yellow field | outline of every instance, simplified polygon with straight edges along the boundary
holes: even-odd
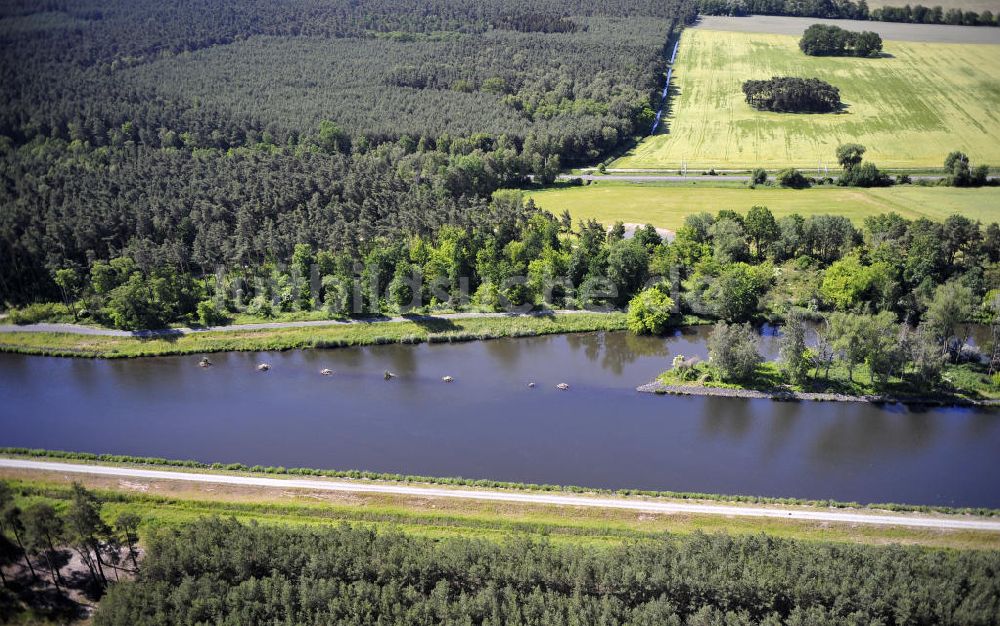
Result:
[[[869,215],[894,211],[909,219],[923,217],[939,221],[956,212],[986,223],[1000,221],[1000,188],[962,189],[942,187],[899,186],[890,188],[872,189],[825,187],[797,190],[767,187],[758,189],[666,186],[603,182],[595,185],[544,190],[530,194],[537,206],[556,214],[568,209],[574,220],[595,219],[608,225],[616,221],[641,224],[650,223],[658,227],[674,230],[681,226],[687,215],[702,211],[715,212],[723,208],[744,212],[754,205],[765,205],[778,217],[797,212],[805,216],[824,213],[844,215],[858,225]]]
[[[816,168],[819,161],[835,165],[834,150],[839,143],[858,142],[868,147],[868,157],[881,166],[901,168],[940,167],[948,151],[959,149],[969,153],[974,163],[1000,164],[1000,45],[983,45],[885,41],[884,50],[891,57],[871,59],[806,56],[799,51],[796,36],[689,29],[683,32],[674,77],[676,92],[667,125],[669,133],[648,137],[612,167],[677,169],[683,160],[692,168],[803,167]],[[755,111],[745,103],[741,88],[743,80],[767,78],[780,75],[818,77],[839,88],[847,111],[835,114],[792,114]]]

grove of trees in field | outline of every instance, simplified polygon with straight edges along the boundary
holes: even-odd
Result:
[[[775,77],[765,80],[756,80],[752,79],[744,81],[742,88],[747,103],[759,110],[782,112],[798,112],[821,113],[836,111],[842,107],[839,89],[817,78]]]
[[[878,57],[882,49],[882,39],[878,34],[870,31],[858,32],[849,31],[836,26],[820,24],[813,24],[806,29],[799,43],[800,49],[806,54],[812,56],[843,56]]]

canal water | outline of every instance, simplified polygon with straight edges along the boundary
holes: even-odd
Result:
[[[669,338],[636,337],[623,333],[595,333],[463,343],[258,353],[212,354],[213,368],[199,368],[198,355],[110,361],[0,355],[0,445],[33,447],[254,464],[365,470],[613,488],[633,488],[880,502],[1000,507],[1000,412],[963,408],[919,409],[851,403],[782,403],[760,400],[658,396],[637,393],[634,388],[668,367],[674,354],[703,355],[706,329],[690,329]],[[763,337],[764,352],[774,353],[774,337]],[[273,365],[265,374],[254,369],[261,360]],[[397,374],[391,381],[382,379],[385,369]],[[331,377],[319,374],[324,367],[336,371]]]

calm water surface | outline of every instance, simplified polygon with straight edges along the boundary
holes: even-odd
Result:
[[[961,408],[922,410],[848,403],[777,403],[769,401],[654,396],[633,391],[668,366],[673,354],[704,354],[703,329],[666,339],[638,338],[622,333],[598,333],[455,344],[211,355],[214,367],[199,369],[197,356],[110,361],[49,358],[0,354],[0,445],[117,453],[252,464],[358,469],[428,475],[478,477],[514,481],[849,500],[1000,507],[1000,413]],[[254,364],[267,360],[272,371],[257,373]],[[774,352],[773,338],[763,338],[765,352]],[[326,366],[337,372],[333,377],[318,374]],[[561,381],[572,385],[568,392],[554,388]],[[446,374],[457,379],[449,385],[439,380]],[[386,368],[398,377],[384,382]]]

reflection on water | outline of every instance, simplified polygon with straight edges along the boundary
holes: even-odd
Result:
[[[755,403],[747,400],[714,398],[707,401],[705,415],[703,422],[703,429],[714,435],[721,435],[730,440],[737,443],[746,437],[751,431]]]
[[[633,390],[666,368],[675,354],[705,356],[706,326],[676,332],[668,338],[635,337],[624,333],[596,333],[468,343],[212,355],[213,368],[197,368],[198,355],[123,361],[78,360],[0,355],[0,444],[270,465],[354,468],[428,475],[483,477],[516,481],[855,500],[1000,506],[999,414],[969,409],[917,409],[849,403],[775,403],[770,401],[650,396]],[[777,339],[768,332],[762,339],[762,350],[774,355]],[[265,360],[273,365],[270,373],[255,372],[255,364]],[[391,382],[383,380],[384,369],[398,374]],[[568,392],[554,388],[560,381],[571,384]],[[320,376],[323,367],[335,370],[334,376]],[[441,383],[444,375],[455,376],[454,384]]]
[[[915,453],[933,444],[936,424],[940,421],[940,417],[930,412],[913,413],[893,407],[889,410],[875,411],[861,415],[849,415],[825,425],[815,438],[813,457],[825,464],[836,465],[849,461],[859,463],[879,454],[897,451],[904,453]]]

